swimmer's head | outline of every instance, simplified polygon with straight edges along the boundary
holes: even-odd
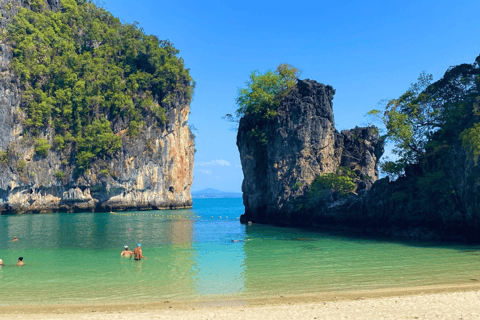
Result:
[[[4,260],[0,259],[0,265],[3,264],[3,261]]]
[[[123,247],[126,249],[128,249],[128,246],[126,245]]]
[[[138,242],[137,247],[141,247],[141,244],[139,243]]]
[[[23,257],[19,257],[18,259],[19,261],[23,261]]]

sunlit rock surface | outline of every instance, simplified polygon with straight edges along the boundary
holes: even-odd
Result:
[[[7,160],[0,163],[0,213],[15,213],[99,210],[134,210],[184,208],[191,207],[192,201],[190,192],[193,176],[194,148],[194,137],[187,124],[190,108],[190,100],[178,94],[166,108],[166,125],[160,127],[153,116],[145,116],[145,125],[138,136],[131,138],[124,133],[127,126],[120,117],[108,119],[112,124],[114,132],[122,138],[122,148],[114,156],[95,160],[84,174],[76,176],[72,159],[62,159],[59,153],[51,149],[46,157],[36,155],[32,139],[26,139],[23,135],[25,114],[20,107],[22,94],[20,82],[11,69],[10,64],[13,58],[12,48],[0,40],[0,151],[9,150]],[[3,30],[8,23],[26,1],[0,0],[0,26]],[[47,0],[47,9],[56,10],[60,8],[60,0]],[[52,133],[48,129],[40,135],[48,139],[52,145]],[[27,164],[23,170],[19,170],[18,165],[21,160]],[[64,176],[60,178],[56,172],[63,172]]]

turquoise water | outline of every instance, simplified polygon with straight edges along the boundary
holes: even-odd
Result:
[[[0,216],[0,257],[7,266],[0,268],[0,288],[16,294],[0,296],[0,304],[108,303],[120,301],[137,302],[264,296],[347,290],[401,287],[469,282],[475,278],[480,278],[480,247],[446,244],[441,245],[422,242],[398,242],[367,238],[349,237],[338,233],[310,231],[261,225],[245,226],[239,223],[238,218],[243,212],[242,199],[197,199],[192,210],[158,211],[118,213],[90,213]],[[143,252],[148,259],[140,262],[119,257],[124,245],[128,245],[133,249],[138,242],[142,242]],[[14,266],[19,256],[24,256],[25,267]],[[19,242],[12,242],[13,236],[18,236]]]

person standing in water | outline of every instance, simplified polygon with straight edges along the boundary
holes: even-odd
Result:
[[[128,246],[124,246],[124,250],[121,252],[121,256],[124,257],[131,257],[132,254],[133,256],[133,252],[129,250],[129,247]]]
[[[133,252],[134,256],[134,260],[140,261],[142,258],[146,260],[146,257],[144,257],[142,251],[141,244],[139,243],[136,248],[135,248]]]
[[[19,266],[23,266],[24,265],[23,258],[24,257],[19,257],[18,260],[17,264],[15,265]]]

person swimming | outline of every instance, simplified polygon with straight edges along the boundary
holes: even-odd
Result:
[[[124,249],[121,253],[121,256],[124,257],[131,257],[134,253],[134,252],[128,249],[130,248],[126,245],[125,244]]]
[[[142,258],[146,260],[146,257],[143,256],[142,248],[140,243],[138,243],[136,248],[135,248],[133,252],[134,256],[134,260],[140,261]]]
[[[13,242],[17,242],[18,240],[17,236],[14,236],[13,238]]]
[[[0,259],[0,266],[6,266],[3,264],[3,260],[1,259]]]
[[[20,266],[26,265],[25,264],[23,261],[23,257],[19,257],[18,260],[17,264],[15,265]]]

